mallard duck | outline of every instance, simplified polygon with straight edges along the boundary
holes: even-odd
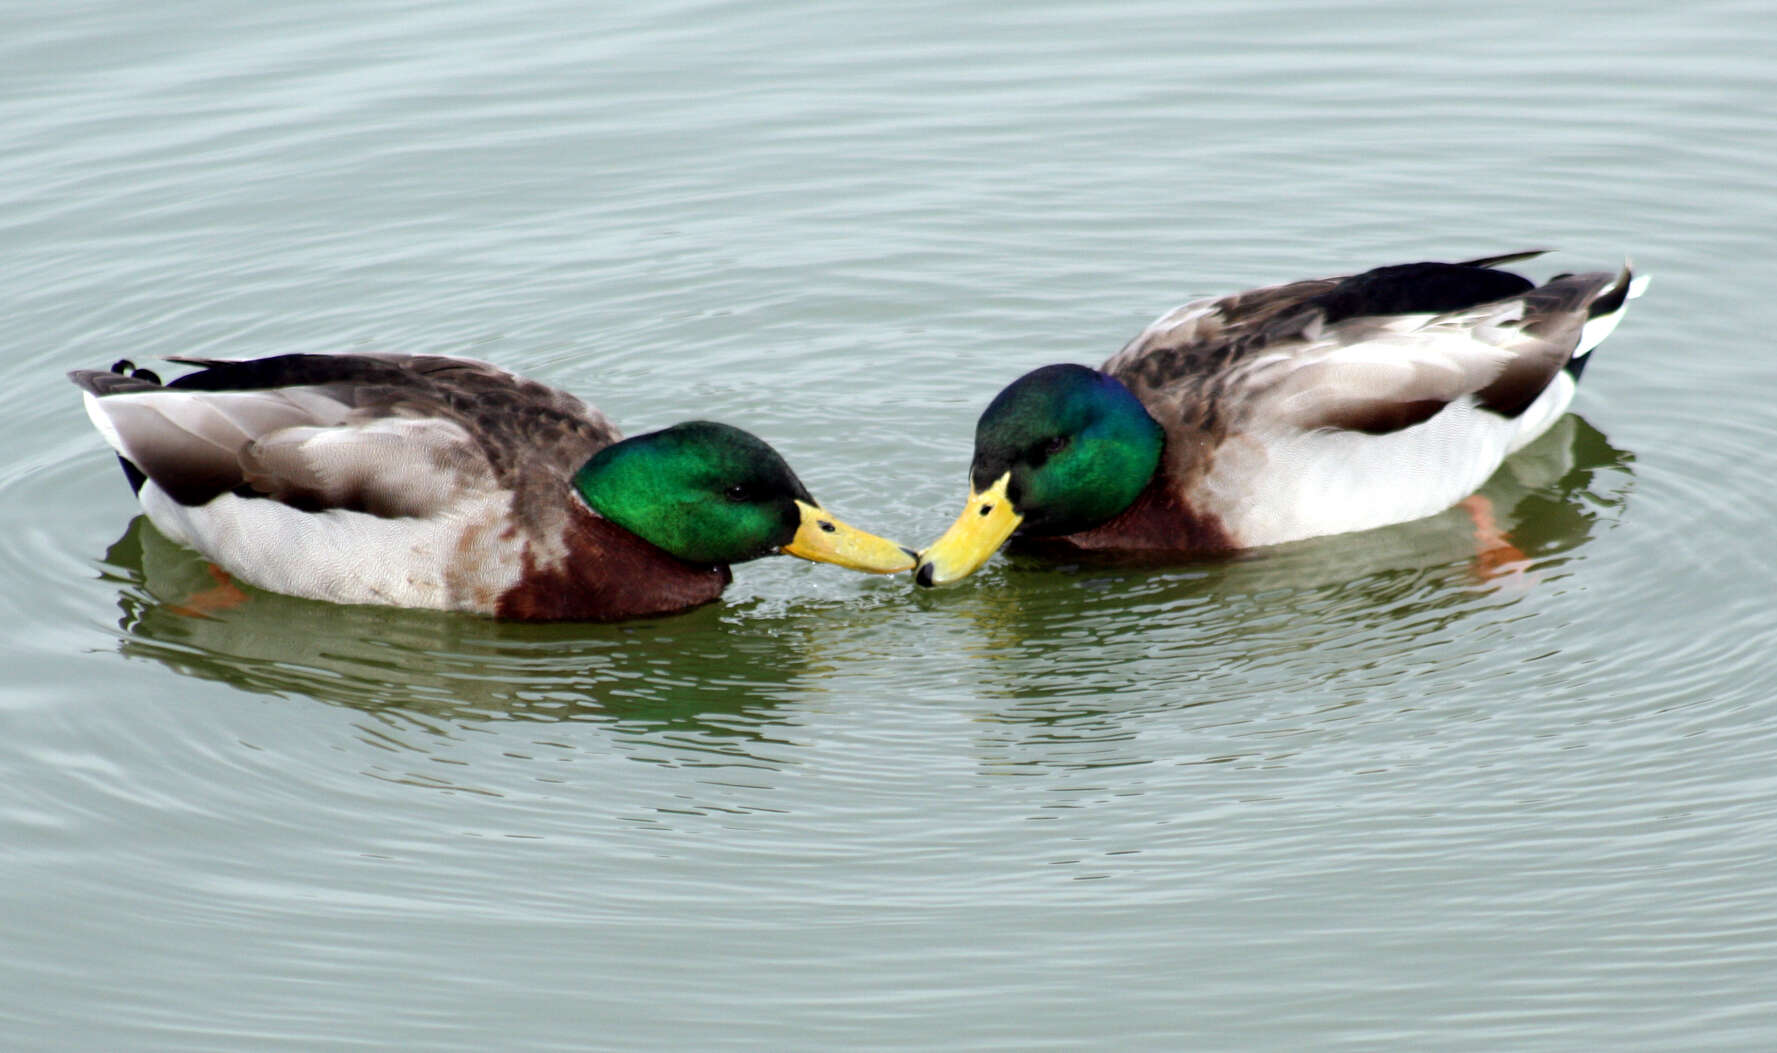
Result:
[[[1451,263],[1425,262],[1383,267],[1355,275],[1302,281],[1186,304],[1163,315],[1097,370],[1068,364],[1040,367],[1000,391],[978,420],[967,505],[955,523],[922,554],[915,576],[921,586],[955,582],[974,571],[1015,534],[1040,552],[1070,558],[1091,553],[1186,559],[1407,521],[1446,509],[1479,488],[1507,456],[1542,434],[1569,406],[1589,352],[1617,325],[1627,301],[1646,285],[1629,271],[1559,275],[1541,285],[1499,267],[1541,255],[1538,251]]]
[[[839,521],[822,509],[772,446],[736,427],[697,420],[624,440],[607,418],[573,396],[482,362],[441,356],[296,354],[246,361],[174,358],[198,369],[167,383],[125,361],[108,371],[73,371],[93,423],[117,453],[147,515],[158,529],[240,579],[268,590],[332,602],[466,611],[512,619],[612,620],[673,612],[714,600],[732,578],[727,565],[779,552],[881,574],[913,568],[911,552]]]

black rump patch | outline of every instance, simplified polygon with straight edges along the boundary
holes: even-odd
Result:
[[[1345,279],[1331,290],[1306,300],[1302,306],[1321,310],[1328,325],[1358,316],[1452,312],[1532,291],[1534,283],[1511,272],[1462,264],[1423,262],[1377,268]]]

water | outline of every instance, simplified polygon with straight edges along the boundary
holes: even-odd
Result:
[[[9,1049],[1768,1049],[1777,1044],[1777,720],[1770,480],[1777,468],[1772,321],[1777,20],[1762,3],[1498,5],[1443,14],[1417,4],[805,4],[755,0],[601,11],[574,4],[16,5],[0,13],[2,380],[11,394],[0,420],[0,1036]],[[835,512],[913,544],[936,535],[961,501],[973,418],[1002,383],[1039,363],[1101,360],[1153,316],[1187,297],[1407,259],[1469,256],[1547,245],[1565,250],[1533,273],[1610,267],[1628,253],[1656,282],[1597,356],[1571,416],[1486,488],[1526,561],[1488,573],[1463,512],[1217,564],[1159,570],[1049,568],[1000,559],[964,586],[935,593],[782,559],[743,566],[721,605],[622,626],[516,626],[435,614],[329,607],[268,594],[198,617],[207,568],[144,525],[62,372],[127,357],[380,349],[476,354],[578,392],[633,433],[699,415],[765,434]]]

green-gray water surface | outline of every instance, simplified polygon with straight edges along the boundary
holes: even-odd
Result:
[[[1776,473],[1777,16],[1766,2],[1606,3],[901,3],[126,3],[81,1],[0,9],[0,452],[0,1045],[8,1049],[1059,1049],[1768,1050],[1777,1047],[1777,563],[1769,481]],[[1628,254],[1655,282],[1597,354],[1571,414],[1485,489],[1523,560],[1483,566],[1466,514],[1289,546],[1234,562],[1155,570],[1055,568],[999,559],[963,586],[934,592],[782,559],[741,566],[723,603],[644,624],[540,627],[250,595],[243,605],[202,610],[207,567],[147,527],[63,372],[129,358],[375,349],[474,354],[577,392],[634,433],[693,416],[729,421],[767,436],[836,513],[912,544],[930,540],[959,508],[975,414],[1006,380],[1047,361],[1099,362],[1157,313],[1189,297],[1392,262],[1557,247],[1532,273],[1611,268]]]

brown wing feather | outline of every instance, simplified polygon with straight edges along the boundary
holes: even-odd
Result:
[[[240,362],[185,358],[174,360],[202,367],[163,386],[137,378],[86,370],[70,376],[92,395],[121,444],[118,452],[181,503],[200,504],[228,491],[258,492],[306,509],[344,508],[384,515],[424,515],[480,476],[489,484],[526,494],[567,477],[598,450],[618,438],[614,425],[572,395],[481,362],[442,356],[352,355],[295,355]]]
[[[1200,434],[1212,445],[1254,411],[1280,415],[1302,429],[1323,427],[1382,435],[1427,421],[1454,399],[1473,392],[1480,407],[1510,418],[1525,412],[1568,361],[1588,316],[1586,307],[1615,277],[1609,274],[1564,275],[1540,287],[1494,267],[1541,254],[1528,252],[1448,264],[1409,264],[1348,277],[1307,280],[1189,304],[1159,318],[1103,366],[1133,389],[1170,431]],[[1393,308],[1424,304],[1426,312],[1371,315],[1365,306]],[[1341,349],[1369,345],[1370,353],[1340,355]],[[1511,289],[1520,291],[1496,300],[1483,298]],[[1481,297],[1474,306],[1447,307]]]
[[[1606,288],[1620,277],[1605,271],[1561,276],[1521,296],[1525,311],[1512,346],[1514,354],[1496,379],[1476,393],[1481,407],[1508,417],[1516,417],[1524,412],[1570,361],[1595,301]],[[1628,291],[1627,277],[1621,279],[1623,293]]]
[[[361,353],[346,355],[292,355],[240,362],[192,358],[171,359],[205,368],[169,383],[170,388],[209,390],[252,390],[272,388],[314,388],[357,411],[354,421],[383,416],[424,417],[456,421],[481,444],[496,473],[505,479],[522,464],[544,462],[566,473],[578,468],[591,454],[621,437],[609,420],[573,395],[481,361],[442,356]]]

